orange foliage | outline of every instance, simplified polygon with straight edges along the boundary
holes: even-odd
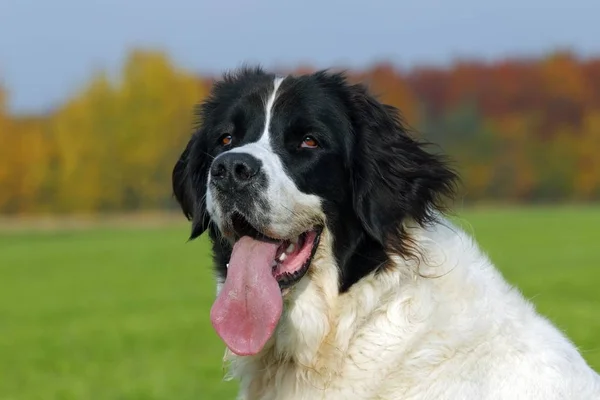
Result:
[[[600,59],[580,60],[568,53],[556,53],[538,60],[519,59],[494,62],[460,62],[449,68],[422,67],[404,73],[390,63],[380,63],[367,70],[349,72],[351,82],[363,81],[383,101],[399,108],[407,122],[428,139],[441,145],[455,160],[463,177],[466,201],[600,201]],[[18,117],[7,112],[7,94],[0,86],[0,213],[60,212],[147,209],[175,207],[171,195],[170,172],[193,127],[193,107],[205,97],[212,83],[211,77],[200,77],[180,69],[161,52],[134,50],[127,59],[117,80],[112,80],[102,73],[95,74],[88,84],[50,115]],[[294,72],[311,72],[313,68],[301,65]]]

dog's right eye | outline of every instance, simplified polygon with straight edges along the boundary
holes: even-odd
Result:
[[[232,136],[229,134],[223,134],[219,139],[219,144],[225,146],[229,146],[232,142]]]

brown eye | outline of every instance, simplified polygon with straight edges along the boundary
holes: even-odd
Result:
[[[228,134],[226,134],[222,136],[221,137],[219,140],[220,144],[226,146],[230,145],[232,141],[232,136]]]
[[[311,148],[309,149],[317,148],[318,146],[318,142],[311,136],[305,136],[301,144],[301,147],[306,148]]]

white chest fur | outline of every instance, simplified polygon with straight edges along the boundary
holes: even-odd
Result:
[[[444,219],[428,230],[413,228],[411,233],[423,256],[419,262],[394,258],[394,265],[381,273],[364,278],[343,295],[337,294],[337,268],[329,251],[330,237],[325,233],[309,275],[298,284],[290,295],[285,313],[273,338],[261,354],[253,357],[237,357],[231,354],[226,355],[230,363],[230,376],[240,381],[239,399],[252,400],[379,399],[383,400],[536,399],[600,399],[600,377],[590,369],[569,340],[535,311],[516,289],[510,286],[469,236]]]

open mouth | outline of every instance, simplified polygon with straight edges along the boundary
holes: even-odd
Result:
[[[259,353],[274,333],[282,313],[285,290],[300,281],[309,269],[313,257],[318,246],[322,228],[310,229],[295,236],[284,238],[273,238],[258,230],[245,218],[240,214],[233,214],[229,228],[233,231],[235,241],[230,258],[224,283],[211,310],[211,321],[216,331],[233,353],[240,355],[250,355]]]
[[[243,216],[238,213],[234,213],[232,217],[232,226],[236,237],[236,241],[242,237],[247,236],[255,240],[275,244],[279,244],[270,265],[272,274],[277,281],[281,290],[283,290],[292,286],[302,279],[309,269],[311,263],[319,243],[322,227],[313,228],[291,238],[284,239],[271,237],[266,235],[258,230]]]

